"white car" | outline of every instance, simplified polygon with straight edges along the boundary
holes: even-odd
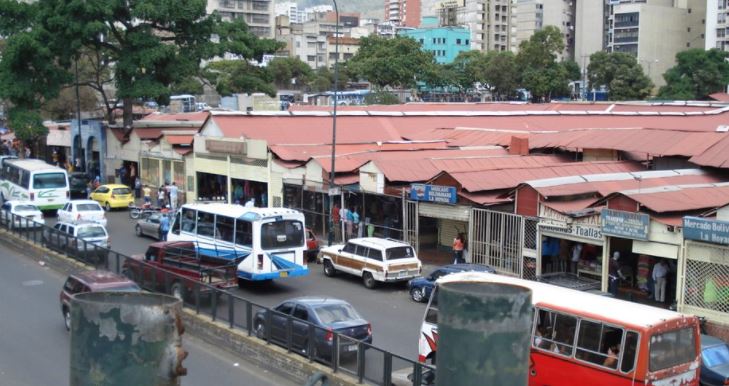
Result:
[[[39,227],[45,225],[45,220],[42,213],[39,208],[30,202],[24,201],[18,201],[13,200],[7,201],[0,206],[0,222],[3,224],[9,224],[9,228],[26,228]]]
[[[58,210],[57,214],[59,222],[63,222],[75,224],[80,223],[91,222],[100,224],[106,227],[107,221],[103,208],[96,201],[90,200],[71,200],[63,208]]]

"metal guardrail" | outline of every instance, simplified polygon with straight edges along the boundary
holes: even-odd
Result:
[[[184,307],[191,309],[197,314],[207,315],[214,321],[225,321],[230,328],[239,330],[263,340],[304,356],[311,362],[315,361],[328,366],[331,371],[347,373],[356,378],[359,383],[387,386],[393,385],[392,372],[408,368],[412,370],[412,382],[404,383],[416,386],[426,385],[421,374],[436,368],[392,353],[380,348],[265,307],[232,293],[169,271],[161,269],[144,261],[134,261],[135,270],[125,270],[125,261],[131,257],[66,234],[40,223],[36,223],[29,219],[3,211],[0,215],[0,227],[31,243],[52,249],[68,257],[99,269],[105,269],[120,274],[126,274],[146,290],[157,292],[173,293],[175,289],[180,289]],[[285,320],[282,331],[280,319]],[[301,334],[302,328],[306,330],[306,336]],[[262,333],[256,326],[263,326]],[[274,324],[274,315],[279,322]],[[356,350],[348,351],[355,346]]]

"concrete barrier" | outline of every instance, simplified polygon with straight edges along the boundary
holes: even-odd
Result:
[[[331,373],[331,369],[318,363],[308,361],[308,359],[293,353],[287,353],[284,348],[269,344],[254,337],[248,337],[247,332],[229,328],[227,323],[221,323],[203,315],[198,315],[188,309],[183,309],[182,316],[187,333],[239,357],[243,360],[285,377],[294,382],[304,384],[311,375],[317,372],[321,372],[327,374],[331,385],[348,386],[358,385],[356,379],[344,373]],[[55,252],[35,244],[4,230],[0,230],[0,244],[7,248],[36,261],[54,270],[67,275],[82,269],[93,269],[93,268]]]

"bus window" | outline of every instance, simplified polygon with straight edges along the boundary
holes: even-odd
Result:
[[[20,184],[19,185],[24,188],[27,189],[29,189],[30,175],[30,173],[26,171],[23,171],[21,174]]]
[[[178,235],[180,234],[181,224],[181,213],[182,212],[178,211],[175,216],[172,225],[170,232],[174,234]]]
[[[197,225],[197,232],[198,236],[201,236],[213,238],[214,236],[215,215],[211,213],[203,212],[198,212]]]
[[[542,338],[543,346],[547,346],[547,350],[561,355],[572,356],[577,318],[575,317],[551,311],[543,310],[539,310],[538,331],[542,331],[543,336]]]
[[[652,372],[663,370],[678,365],[691,362],[696,358],[696,345],[693,327],[688,327],[681,329],[657,334],[650,337],[649,358],[649,370]]]
[[[234,239],[234,222],[233,218],[224,216],[216,215],[216,229],[219,233],[216,237],[217,240],[219,240],[232,243]]]
[[[192,209],[184,208],[183,207],[182,212],[181,229],[183,232],[196,233],[196,210]]]
[[[576,358],[585,361],[610,368],[617,369],[618,360],[623,333],[622,329],[610,326],[595,321],[582,320],[580,323],[577,345]]]
[[[238,219],[236,220],[235,233],[235,243],[242,246],[252,247],[252,224],[247,221]]]
[[[33,177],[33,189],[41,189],[62,188],[67,186],[67,180],[65,174],[61,173],[45,173],[41,174],[35,174]]]
[[[631,331],[627,331],[626,337],[624,345],[621,351],[623,352],[623,356],[621,364],[621,371],[626,373],[631,371],[634,369],[637,350],[638,349],[639,335],[637,332]]]
[[[261,244],[263,249],[291,248],[300,246],[304,244],[304,229],[303,225],[300,221],[290,220],[278,221],[261,224]]]

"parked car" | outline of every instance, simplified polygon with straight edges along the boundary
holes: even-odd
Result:
[[[389,282],[406,281],[420,275],[422,266],[420,261],[417,257],[414,249],[408,244],[397,240],[372,237],[351,239],[344,245],[337,245],[320,249],[319,260],[324,266],[325,275],[331,277],[340,271],[362,277],[363,283],[367,288],[374,288],[378,282]]]
[[[122,271],[124,275],[135,280],[143,285],[167,292],[180,299],[184,298],[186,294],[193,294],[195,283],[203,283],[219,289],[227,289],[236,287],[238,282],[236,274],[237,268],[236,262],[198,254],[194,241],[171,241],[169,242],[156,242],[151,244],[144,255],[132,255],[130,259],[125,259]],[[201,293],[206,294],[210,292],[208,287],[200,286]]]
[[[74,223],[93,222],[106,226],[107,222],[104,211],[96,201],[90,200],[72,200],[65,204],[63,208],[57,211],[58,222]]]
[[[135,234],[140,237],[147,236],[160,240],[162,239],[162,233],[160,229],[161,221],[161,217],[166,214],[159,213],[153,213],[148,216],[138,220],[135,226]]]
[[[307,356],[311,347],[313,357],[319,359],[331,359],[333,336],[332,332],[336,332],[351,338],[371,344],[373,337],[370,323],[361,317],[354,307],[345,301],[332,298],[297,298],[284,301],[272,309],[277,312],[271,313],[270,336],[272,341],[286,345],[288,317],[293,319],[291,332],[292,348]],[[266,331],[267,309],[256,312],[254,319],[254,330],[258,338],[265,339],[267,335]],[[353,340],[345,339],[339,339],[339,354],[346,356],[356,355],[357,345]],[[314,342],[309,343],[309,327],[307,322],[321,328],[316,328],[314,332]]]
[[[307,228],[306,231],[307,237],[306,241],[307,249],[305,252],[308,261],[312,261],[316,259],[319,252],[319,246],[318,241],[316,237],[311,229]]]
[[[89,198],[97,202],[101,205],[108,211],[109,211],[115,208],[128,208],[129,206],[134,204],[134,196],[130,188],[125,185],[117,184],[107,184],[98,187],[91,193]]]
[[[88,199],[87,187],[90,180],[87,174],[83,172],[73,172],[68,175],[69,180],[69,184],[70,196],[72,199],[77,198]]]
[[[141,288],[136,283],[125,277],[121,276],[109,271],[99,270],[93,270],[91,271],[83,271],[71,274],[66,280],[59,295],[62,314],[66,329],[70,331],[71,325],[70,302],[71,297],[79,293],[108,291],[123,292],[140,292]]]
[[[4,202],[0,208],[0,223],[11,228],[28,228],[39,227],[45,225],[45,220],[42,213],[39,208],[30,202],[26,201],[18,201],[12,200]]]
[[[420,302],[427,302],[429,300],[437,279],[444,276],[454,273],[468,271],[472,271],[493,273],[497,272],[491,267],[486,265],[476,264],[453,264],[440,267],[431,272],[429,275],[413,279],[408,282],[408,290],[413,301]]]
[[[109,239],[108,233],[105,227],[96,223],[83,223],[75,224],[63,222],[58,222],[53,226],[52,230],[46,229],[43,234],[43,244],[49,248],[65,253],[69,253],[75,256],[94,258],[98,260],[105,258],[108,254],[108,250],[111,246]]]
[[[729,384],[729,345],[725,342],[717,338],[707,335],[701,334],[702,364],[700,374],[700,384],[703,386],[721,386]]]

